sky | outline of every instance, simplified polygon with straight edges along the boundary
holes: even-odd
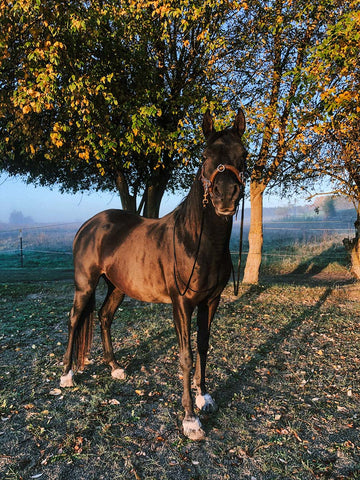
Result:
[[[37,223],[53,223],[82,222],[99,212],[111,208],[121,208],[120,200],[118,195],[114,193],[92,192],[88,193],[66,194],[61,194],[58,188],[40,187],[36,187],[31,184],[27,184],[20,179],[3,174],[0,177],[0,223],[8,223],[10,215],[13,211],[21,211],[24,217],[31,217]],[[173,210],[181,201],[185,196],[187,192],[180,192],[176,195],[165,195],[162,202],[160,213],[161,216]],[[280,205],[288,205],[290,201],[286,200],[281,201],[276,197],[264,197],[264,207],[272,207]],[[248,201],[244,206],[249,207]]]
[[[24,217],[31,217],[37,223],[59,223],[84,221],[100,211],[112,208],[121,208],[120,197],[114,193],[92,192],[88,193],[66,194],[60,193],[59,189],[55,187],[51,189],[48,187],[36,187],[31,184],[27,184],[20,179],[3,174],[0,177],[0,222],[4,223],[8,223],[10,215],[13,211],[21,211]],[[187,192],[183,192],[176,195],[165,195],[162,202],[160,215],[164,215],[174,209],[181,201]]]

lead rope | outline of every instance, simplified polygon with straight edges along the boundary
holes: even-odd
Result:
[[[237,274],[235,278],[235,272],[233,264],[232,265],[233,284],[234,288],[234,295],[237,296],[239,291],[240,280],[240,276],[241,262],[242,257],[243,235],[244,213],[245,198],[245,194],[242,199],[241,218],[240,230],[239,247],[239,253],[238,257]]]
[[[181,278],[177,268],[177,261],[175,241],[176,241],[175,229],[176,223],[176,218],[174,221],[173,235],[174,265],[174,278],[177,290],[180,296],[185,296],[188,290],[195,291],[190,288],[190,284],[194,273],[198,258],[199,254],[204,224],[204,209],[202,215],[200,231],[199,238],[195,255],[193,266],[188,280],[186,284]],[[178,273],[180,279],[185,286],[184,292],[181,292],[178,282],[177,277]]]

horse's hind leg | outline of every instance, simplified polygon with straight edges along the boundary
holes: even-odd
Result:
[[[198,307],[197,322],[198,326],[197,343],[197,356],[194,379],[194,385],[197,390],[196,403],[197,407],[206,412],[214,412],[217,408],[215,403],[211,396],[207,392],[205,378],[206,365],[208,348],[209,348],[210,327],[219,302],[220,297],[216,297],[210,304],[200,304]]]
[[[111,326],[115,312],[118,307],[121,303],[124,297],[124,293],[108,282],[108,292],[103,304],[99,312],[99,316],[101,327],[101,332],[104,354],[104,361],[110,365],[111,369],[111,374],[113,378],[122,379],[126,378],[125,372],[116,361],[113,350],[111,335]]]

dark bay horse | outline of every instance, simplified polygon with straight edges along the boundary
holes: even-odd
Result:
[[[73,247],[75,276],[75,292],[73,306],[70,314],[68,343],[64,358],[64,369],[60,384],[63,388],[73,386],[72,364],[74,360],[79,370],[83,369],[89,353],[92,336],[92,328],[95,305],[95,292],[100,276],[104,277],[108,287],[108,293],[99,312],[104,359],[110,366],[112,377],[122,379],[126,374],[114,357],[110,331],[114,313],[126,295],[141,301],[163,303],[172,303],[174,323],[178,339],[180,364],[183,374],[183,391],[182,402],[185,412],[183,423],[184,434],[192,440],[201,440],[205,435],[198,418],[195,414],[191,393],[191,374],[193,363],[190,326],[192,313],[197,306],[197,356],[194,377],[194,386],[196,390],[196,407],[209,412],[215,410],[216,406],[205,385],[205,370],[211,323],[217,308],[221,294],[229,279],[232,267],[229,249],[232,220],[245,189],[244,173],[247,153],[241,140],[245,127],[245,117],[240,109],[232,127],[218,132],[214,130],[212,117],[208,111],[203,117],[203,131],[207,141],[203,163],[187,197],[173,212],[160,219],[149,219],[121,210],[107,210],[96,215],[85,223],[76,234]]]

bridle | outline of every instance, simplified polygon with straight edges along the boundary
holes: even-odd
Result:
[[[246,173],[247,173],[245,160],[243,166],[243,170],[241,173],[235,166],[224,164],[219,164],[208,179],[204,176],[204,171],[205,161],[202,167],[200,174],[200,179],[202,183],[204,191],[203,202],[202,201],[204,209],[208,203],[208,196],[212,197],[215,179],[217,175],[227,170],[233,173],[240,184],[245,188],[246,180]],[[237,296],[239,291],[241,262],[242,256],[243,234],[244,215],[245,195],[243,195],[242,200],[240,229],[239,248],[238,257],[237,272],[236,276],[233,264],[232,265],[232,270],[234,291],[234,295]]]
[[[245,161],[244,163],[244,169],[241,173],[235,166],[229,165],[219,164],[216,168],[212,173],[209,179],[205,178],[204,171],[205,162],[203,165],[200,174],[200,179],[202,183],[204,191],[203,204],[204,208],[208,203],[208,197],[210,194],[210,198],[213,194],[213,191],[215,179],[218,174],[222,173],[227,170],[233,173],[241,185],[245,186]]]
[[[241,172],[231,165],[227,165],[219,164],[208,180],[204,174],[204,163],[200,173],[200,179],[203,185],[204,190],[203,205],[204,208],[208,205],[208,196],[212,196],[213,192],[214,182],[217,175],[227,170],[231,171],[236,177],[240,184],[245,188],[246,176],[246,165],[244,161],[243,173]],[[203,210],[199,239],[195,254],[195,258],[189,279],[186,283],[179,277],[186,288],[181,292],[177,277],[179,275],[177,269],[177,261],[175,243],[175,229],[176,221],[174,222],[173,237],[174,259],[174,278],[177,290],[180,296],[184,296],[187,292],[189,290],[193,292],[200,293],[199,291],[193,290],[190,286],[197,262],[200,249],[202,235],[204,222],[204,212]],[[239,291],[241,259],[242,255],[243,233],[244,214],[245,194],[242,198],[241,219],[240,230],[239,249],[237,270],[237,274],[235,277],[235,271],[232,263],[232,271],[234,291],[234,295],[237,296]],[[211,289],[204,290],[204,292],[210,291]]]

